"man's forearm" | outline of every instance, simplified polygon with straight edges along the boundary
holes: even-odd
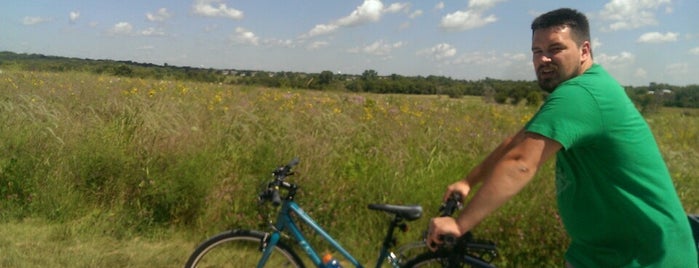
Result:
[[[458,224],[462,233],[473,228],[486,217],[509,200],[520,191],[534,176],[537,168],[528,167],[520,163],[516,160],[508,160],[498,164],[498,165],[489,176],[484,179],[481,187],[469,202],[457,219]]]
[[[460,229],[462,233],[473,228],[487,216],[502,205],[520,191],[534,176],[540,165],[547,157],[543,153],[544,141],[535,139],[528,139],[526,132],[521,131],[516,135],[506,140],[479,166],[477,171],[469,175],[477,175],[481,178],[467,178],[472,181],[482,181],[482,185],[466,206],[457,220]]]
[[[515,137],[521,133],[518,133],[514,136],[510,137],[506,139],[494,150],[476,167],[471,170],[471,172],[463,179],[470,184],[469,185],[473,186],[481,182],[483,178],[487,177],[490,175],[484,172],[489,169],[484,169],[484,167],[491,167],[495,165],[497,161],[498,161],[504,157],[511,145]]]

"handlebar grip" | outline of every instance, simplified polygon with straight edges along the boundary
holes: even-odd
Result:
[[[458,210],[461,204],[462,198],[461,194],[456,192],[453,192],[449,198],[447,200],[442,206],[440,209],[440,216],[443,217],[450,216],[457,210]]]
[[[282,202],[280,196],[278,187],[275,187],[272,191],[272,204],[275,206],[279,206]]]
[[[451,194],[451,198],[458,202],[461,202],[463,197],[462,196],[461,194],[457,192],[454,192]]]
[[[299,164],[300,161],[298,157],[295,157],[291,160],[292,161],[285,166],[288,167],[290,169]]]
[[[457,238],[456,236],[447,234],[448,235],[441,235],[437,238],[444,243],[442,245],[441,247],[447,248],[451,248],[452,247],[456,244],[457,240]],[[431,243],[431,247],[437,247],[437,244],[433,242]]]
[[[457,239],[457,237],[456,236],[447,234],[448,235],[442,235],[439,237],[441,241],[443,241],[446,246],[450,246],[455,244]]]
[[[299,164],[299,158],[295,157],[292,161],[287,164],[283,166],[280,166],[273,171],[273,175],[278,179],[279,179],[283,180],[285,177],[290,176],[295,174],[291,171],[293,167]]]

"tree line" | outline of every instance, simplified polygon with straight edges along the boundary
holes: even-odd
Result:
[[[34,71],[69,72],[88,72],[126,77],[196,81],[203,82],[261,86],[283,88],[321,90],[331,90],[388,94],[402,94],[447,95],[454,98],[465,96],[482,96],[485,100],[505,104],[515,104],[538,105],[545,99],[546,93],[540,90],[535,81],[516,81],[487,78],[476,80],[463,80],[440,76],[404,76],[396,74],[381,76],[374,70],[366,70],[361,74],[340,74],[325,70],[319,73],[287,72],[275,72],[252,70],[219,69],[173,66],[166,63],[162,65],[129,61],[99,60],[49,56],[38,54],[21,54],[5,51],[0,53],[0,68]],[[651,83],[647,86],[625,86],[626,92],[643,113],[655,112],[659,107],[699,108],[699,85],[677,86],[661,83]]]

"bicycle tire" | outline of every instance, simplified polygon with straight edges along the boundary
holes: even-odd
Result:
[[[197,247],[187,261],[185,268],[204,267],[256,267],[260,257],[262,256],[260,249],[261,241],[266,236],[264,232],[249,230],[232,230],[221,233],[210,238],[205,241]],[[286,244],[280,240],[276,245],[267,263],[266,267],[305,267],[304,263],[296,253]]]
[[[440,267],[459,268],[463,267],[474,268],[493,268],[494,266],[476,257],[466,254],[454,258],[453,253],[443,252],[429,252],[423,253],[407,261],[402,267],[407,268],[419,268]]]

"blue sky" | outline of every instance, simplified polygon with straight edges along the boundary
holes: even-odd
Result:
[[[557,0],[386,1],[372,0],[338,1],[316,0],[147,0],[32,0],[18,1],[0,0],[0,50],[82,58],[125,60],[169,65],[276,71],[320,72],[325,70],[359,75],[365,70],[375,70],[381,75],[439,75],[460,79],[478,80],[487,77],[500,79],[535,80],[531,59],[531,39],[530,22],[539,14],[560,7],[575,8],[588,15],[591,25],[595,61],[606,67],[622,84],[638,86],[654,82],[678,85],[699,84],[699,0],[595,0],[587,1]]]

